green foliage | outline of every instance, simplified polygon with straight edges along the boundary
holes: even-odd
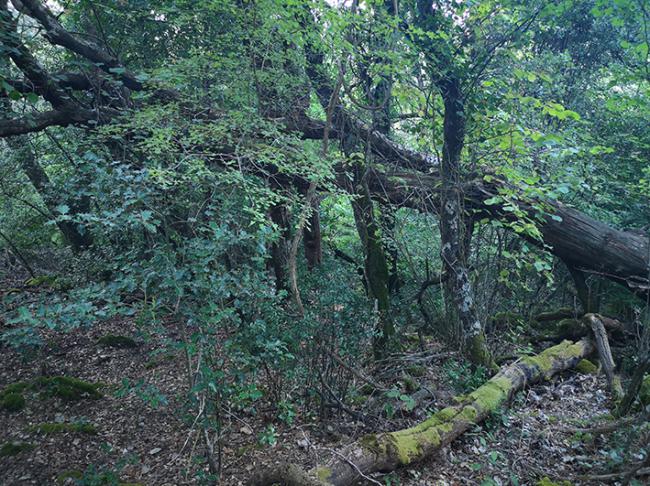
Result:
[[[466,393],[474,390],[485,383],[487,376],[487,371],[484,367],[480,366],[473,368],[468,363],[449,360],[443,364],[443,369],[447,382],[459,393]]]

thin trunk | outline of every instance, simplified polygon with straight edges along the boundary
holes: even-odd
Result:
[[[442,184],[440,200],[440,215],[439,219],[441,238],[441,255],[444,271],[450,276],[444,285],[448,301],[453,302],[455,313],[463,333],[463,340],[468,357],[476,364],[493,369],[495,365],[486,343],[484,332],[475,307],[474,294],[469,275],[466,244],[469,229],[464,218],[463,195],[461,186],[460,163],[465,134],[465,117],[463,100],[458,78],[450,77],[439,81],[439,87],[445,104],[444,125],[444,139],[441,166],[441,178]]]
[[[364,249],[364,275],[369,296],[374,300],[378,321],[378,333],[373,344],[374,357],[381,358],[386,354],[395,331],[390,314],[389,279],[389,271],[378,225],[374,213],[374,206],[365,182],[362,175],[358,186],[358,195],[352,202],[353,212],[358,233]]]
[[[320,224],[320,217],[319,213],[320,203],[320,198],[315,197],[312,203],[312,210],[308,223],[305,227],[303,236],[304,240],[304,250],[308,269],[311,270],[322,263],[322,238]]]
[[[51,180],[36,159],[27,137],[23,136],[7,138],[7,143],[18,159],[24,172],[37,192],[40,196],[51,214],[55,214],[56,208],[62,201],[53,196]],[[61,232],[66,242],[72,247],[73,251],[78,252],[91,246],[93,241],[91,235],[75,222],[56,220],[55,224]],[[70,215],[74,216],[87,211],[89,203],[86,199],[81,201],[65,201],[70,209]]]
[[[272,221],[279,229],[279,235],[277,240],[272,243],[271,248],[271,262],[275,276],[277,292],[289,292],[288,266],[289,248],[291,234],[289,217],[287,207],[283,204],[279,204],[271,208],[270,217]]]

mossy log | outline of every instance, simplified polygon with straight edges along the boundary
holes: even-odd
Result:
[[[545,341],[555,342],[559,342],[563,340],[578,340],[582,338],[593,334],[591,323],[590,316],[596,316],[600,321],[606,330],[614,338],[622,341],[625,337],[623,324],[620,321],[597,314],[587,314],[581,318],[566,318],[547,326],[544,325],[553,321],[547,321],[544,323],[539,323],[539,331],[532,337],[532,341],[537,343]]]
[[[533,320],[537,322],[560,321],[559,320],[579,317],[574,309],[570,308],[561,308],[554,311],[542,312],[533,317]]]
[[[367,475],[378,472],[388,472],[426,458],[451,442],[505,404],[520,390],[529,384],[551,378],[554,374],[571,368],[595,349],[589,338],[576,342],[566,341],[547,349],[539,355],[525,358],[504,368],[491,379],[472,393],[455,399],[457,404],[440,410],[425,421],[411,428],[388,433],[370,434],[337,452],[328,462],[307,472],[293,465],[284,465],[276,469],[259,472],[249,483],[253,486],[267,486],[273,484],[292,486],[301,485],[342,486],[351,484]]]

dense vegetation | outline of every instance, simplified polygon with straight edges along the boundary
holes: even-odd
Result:
[[[233,451],[228,445],[232,431],[253,434],[246,417],[265,417],[255,440],[266,448],[275,447],[281,426],[354,420],[368,433],[413,425],[427,377],[443,375],[461,397],[423,410],[426,435],[368,435],[354,446],[359,465],[346,460],[305,474],[307,460],[257,476],[258,483],[347,484],[349,475],[395,484],[381,474],[425,457],[498,409],[529,381],[548,379],[594,353],[605,372],[615,433],[601,447],[617,453],[617,461],[589,465],[598,474],[582,481],[640,481],[650,462],[646,407],[650,402],[650,211],[650,7],[645,0],[376,0],[366,1],[256,0],[0,0],[0,217],[1,283],[0,355],[7,359],[0,382],[0,414],[15,416],[43,399],[70,404],[89,398],[140,396],[152,409],[167,408],[198,434],[183,473],[187,482],[224,483]],[[144,354],[147,370],[170,358],[183,385],[173,399],[145,379],[101,385],[62,375],[54,343],[84,334],[100,353]],[[115,460],[109,471],[91,466],[61,479],[82,484],[121,484]],[[84,422],[30,424],[35,433],[98,433],[94,425]],[[35,445],[9,441],[0,456],[25,457]],[[530,477],[508,481],[535,483],[545,471],[532,471]],[[412,363],[407,372],[391,372],[398,361]],[[443,351],[450,360],[443,365],[429,357]],[[11,363],[21,362],[28,371],[11,374]],[[532,356],[564,339],[575,341]],[[92,334],[109,322],[109,334]],[[389,422],[399,410],[403,422]]]

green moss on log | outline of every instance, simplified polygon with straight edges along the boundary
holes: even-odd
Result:
[[[134,348],[138,346],[136,341],[129,337],[120,335],[115,335],[109,334],[98,339],[97,344],[99,345],[116,348]]]
[[[508,399],[513,386],[511,381],[505,377],[495,377],[490,380],[467,396],[467,400],[471,402],[476,407],[481,411],[491,411],[495,410]]]
[[[95,435],[98,431],[94,425],[86,423],[44,423],[31,426],[28,429],[29,431],[47,435],[62,433],[82,433]]]
[[[553,371],[553,364],[556,360],[577,359],[577,357],[581,355],[581,344],[578,342],[574,343],[570,341],[566,340],[561,343],[548,349],[536,356],[523,358],[521,363],[536,367],[546,379]]]
[[[582,359],[576,366],[575,369],[578,373],[585,374],[597,374],[598,368],[595,364],[590,361],[586,359]]]
[[[9,442],[4,444],[0,448],[0,457],[5,457],[14,456],[24,452],[32,450],[35,447],[31,444],[27,443],[21,443]]]

